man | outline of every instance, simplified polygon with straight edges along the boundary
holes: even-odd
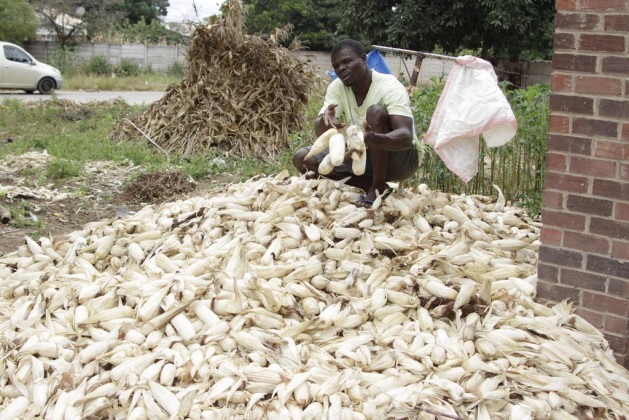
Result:
[[[318,137],[332,127],[342,129],[350,125],[357,125],[364,128],[364,138],[367,149],[367,165],[364,175],[358,176],[351,173],[351,160],[347,160],[325,177],[335,179],[342,179],[351,176],[347,184],[363,189],[366,193],[357,204],[369,207],[378,194],[384,193],[387,181],[400,181],[410,178],[419,166],[418,154],[412,143],[415,138],[413,117],[410,107],[410,101],[405,88],[393,75],[382,74],[370,69],[364,49],[358,41],[348,39],[339,42],[331,51],[331,63],[338,78],[329,85],[326,94],[324,104],[315,123],[315,132]],[[302,148],[293,155],[293,163],[301,173],[312,171],[318,175],[318,165],[328,152],[322,153],[304,160],[310,148]]]

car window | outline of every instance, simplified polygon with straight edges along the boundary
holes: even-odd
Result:
[[[31,58],[18,49],[14,47],[4,45],[4,54],[7,59],[11,61],[25,63],[31,63]]]

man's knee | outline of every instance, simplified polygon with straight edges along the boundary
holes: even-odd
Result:
[[[387,132],[391,131],[390,117],[385,107],[379,104],[375,104],[368,107],[366,115],[366,119],[367,123],[371,126],[374,131],[379,132]]]
[[[308,171],[309,168],[307,167],[305,162],[305,158],[309,151],[307,148],[302,148],[298,150],[293,154],[292,162],[295,167],[300,173],[304,173]]]

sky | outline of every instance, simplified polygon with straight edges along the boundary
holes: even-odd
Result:
[[[168,14],[165,18],[166,21],[174,22],[187,21],[199,21],[209,16],[219,13],[220,6],[225,0],[169,0]],[[198,11],[198,17],[194,11],[193,4],[195,4]]]

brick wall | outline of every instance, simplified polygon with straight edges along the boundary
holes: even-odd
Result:
[[[538,270],[538,296],[543,300],[558,301],[568,298],[578,306],[577,312],[604,332],[619,362],[629,368],[629,67],[629,0],[557,0],[555,43],[551,89],[549,136],[542,218],[543,225]]]

